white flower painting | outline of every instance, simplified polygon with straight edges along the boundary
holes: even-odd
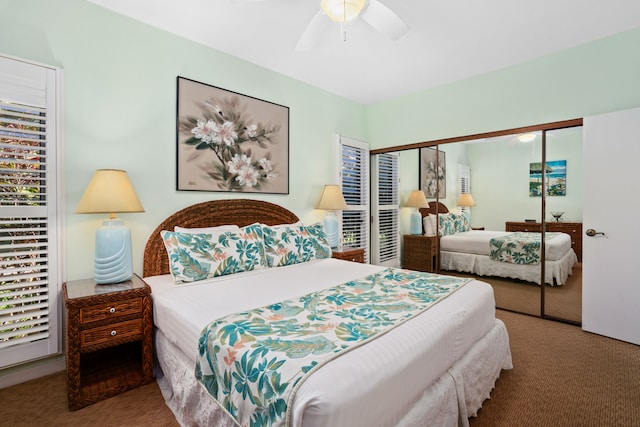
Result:
[[[420,149],[420,187],[428,198],[446,198],[446,158],[444,152],[433,148],[426,147]]]
[[[288,172],[289,108],[183,78],[178,76],[177,156],[178,160],[177,190],[255,192],[285,194],[289,193]]]

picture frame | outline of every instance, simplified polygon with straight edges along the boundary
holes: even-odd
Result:
[[[566,196],[567,172],[567,160],[557,160],[555,161],[548,161],[545,163],[546,191],[546,196]],[[532,162],[529,167],[529,197],[540,197],[542,194],[542,162]]]
[[[281,105],[186,78],[177,76],[176,155],[176,190],[181,191],[196,191],[289,194],[289,108]]]
[[[419,149],[419,173],[420,187],[427,198],[446,198],[446,156],[445,152],[429,147],[424,147]]]

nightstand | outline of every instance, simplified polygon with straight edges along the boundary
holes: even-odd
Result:
[[[151,382],[153,378],[152,313],[151,288],[135,274],[130,281],[109,285],[99,285],[92,279],[70,281],[62,285],[67,317],[66,336],[67,389],[69,409],[73,411],[99,401]]]
[[[438,265],[437,240],[437,236],[409,235],[404,235],[403,262],[403,268],[408,269],[426,272],[430,272],[434,273],[439,270]]]
[[[364,248],[355,248],[343,246],[344,247],[332,248],[332,258],[340,259],[355,262],[364,263]]]

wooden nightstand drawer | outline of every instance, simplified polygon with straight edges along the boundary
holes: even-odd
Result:
[[[127,300],[95,305],[81,308],[80,309],[80,324],[83,324],[128,315],[142,313],[142,298],[134,298]]]
[[[81,331],[80,336],[80,348],[83,348],[108,343],[114,341],[122,341],[127,338],[140,337],[143,329],[142,318],[113,324]]]
[[[62,288],[66,310],[66,354],[67,392],[69,409],[73,411],[152,381],[153,377],[153,320],[151,294],[151,288],[139,277],[135,274],[130,280],[115,284],[103,285],[96,283],[94,279],[85,279],[75,280],[64,283]]]
[[[340,249],[332,249],[332,258],[344,260],[361,263],[364,263],[364,249],[358,248],[343,247]]]

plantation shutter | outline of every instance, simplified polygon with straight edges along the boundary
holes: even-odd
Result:
[[[470,166],[462,164],[458,164],[459,186],[460,190],[460,194],[464,194],[471,193],[471,181]],[[471,208],[463,206],[459,208],[463,212],[469,211]]]
[[[341,175],[340,179],[342,190],[348,209],[341,211],[341,241],[342,245],[358,248],[363,248],[365,252],[365,262],[369,262],[370,257],[369,240],[370,221],[369,216],[369,148],[367,143],[339,135],[339,142],[341,161]]]
[[[0,56],[0,290],[0,367],[9,366],[60,352],[59,329],[58,291],[60,281],[58,263],[57,169],[57,93],[60,73],[57,69]]]
[[[398,153],[386,153],[374,156],[372,186],[373,208],[372,234],[372,263],[377,265],[394,266],[400,266],[399,197],[399,175],[398,171],[399,157]]]
[[[458,167],[459,171],[460,187],[460,194],[465,194],[471,192],[470,188],[471,184],[470,169],[468,165],[459,164]]]

